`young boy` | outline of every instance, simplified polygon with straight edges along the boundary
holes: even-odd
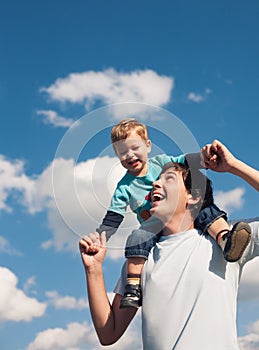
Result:
[[[122,165],[127,171],[125,175],[119,182],[113,195],[110,206],[100,226],[97,230],[99,232],[106,231],[107,240],[114,234],[123,220],[128,204],[137,217],[141,225],[140,229],[133,231],[128,237],[125,251],[125,255],[127,259],[127,283],[124,295],[120,305],[121,308],[128,307],[133,307],[138,308],[141,304],[141,273],[143,265],[146,260],[151,249],[157,239],[158,234],[163,228],[162,223],[154,218],[150,217],[149,211],[151,204],[149,197],[153,182],[156,181],[164,165],[169,162],[187,163],[192,167],[201,168],[201,158],[200,154],[189,154],[177,156],[160,155],[150,158],[147,157],[151,150],[151,142],[148,137],[147,127],[143,124],[139,123],[136,119],[130,118],[123,120],[113,127],[111,134],[111,139],[114,150]],[[223,252],[225,259],[231,262],[237,261],[241,257],[251,238],[251,230],[248,224],[241,222],[237,223],[230,231],[227,221],[227,216],[225,212],[220,210],[213,202],[210,205],[202,210],[195,221],[195,227],[203,231],[207,231],[218,243]]]

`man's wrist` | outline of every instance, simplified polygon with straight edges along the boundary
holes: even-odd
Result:
[[[97,276],[98,274],[102,275],[103,271],[102,270],[102,263],[98,263],[100,262],[96,263],[95,263],[90,266],[85,266],[85,272],[87,276],[91,276],[93,275]]]

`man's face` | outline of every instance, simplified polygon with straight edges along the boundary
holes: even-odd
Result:
[[[123,167],[127,169],[129,173],[135,176],[144,176],[147,171],[147,165],[148,155],[151,149],[151,144],[150,140],[145,141],[133,130],[128,137],[124,140],[119,141],[114,144],[114,147],[116,154],[120,160]]]
[[[168,169],[163,173],[162,173],[157,181],[153,183],[152,198],[153,204],[150,213],[154,216],[158,218],[165,223],[170,221],[173,217],[180,213],[185,213],[188,203],[189,196],[187,192],[183,181],[182,172],[172,167]]]

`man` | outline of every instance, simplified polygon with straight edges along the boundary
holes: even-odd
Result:
[[[163,171],[159,179],[155,182],[152,197],[153,201],[152,214],[161,220],[165,225],[160,239],[148,258],[143,271],[143,296],[142,319],[143,350],[184,350],[189,349],[238,350],[235,320],[236,322],[236,299],[239,279],[244,263],[259,254],[259,222],[251,224],[253,236],[251,242],[241,260],[235,263],[227,263],[224,259],[220,250],[214,240],[194,229],[194,218],[200,202],[204,195],[206,200],[210,200],[211,190],[210,182],[205,179],[206,186],[204,188],[204,175],[170,162]],[[92,233],[80,241],[80,249],[86,273],[89,302],[93,322],[100,341],[104,345],[109,345],[117,341],[125,331],[135,314],[135,309],[119,309],[125,283],[124,273],[115,291],[116,295],[111,306],[108,300],[103,279],[102,264],[105,254],[105,234]],[[239,161],[218,141],[217,144],[207,145],[204,151],[206,167],[213,163],[214,170],[219,171],[223,169],[241,177],[257,189],[259,188],[259,172]],[[219,158],[216,164],[214,157],[216,147]],[[203,188],[207,189],[203,195]],[[190,187],[190,178],[192,182]]]

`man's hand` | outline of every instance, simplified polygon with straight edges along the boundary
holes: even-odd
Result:
[[[85,236],[80,240],[79,244],[79,248],[81,255],[82,261],[86,269],[92,268],[93,267],[97,264],[102,264],[103,261],[106,253],[106,234],[104,230],[101,234],[97,233],[98,232],[91,233]]]
[[[233,155],[222,143],[217,140],[213,140],[212,144],[208,144],[204,146],[201,150],[201,157],[203,160],[203,165],[207,168],[217,172],[230,172],[234,164],[237,160]]]

